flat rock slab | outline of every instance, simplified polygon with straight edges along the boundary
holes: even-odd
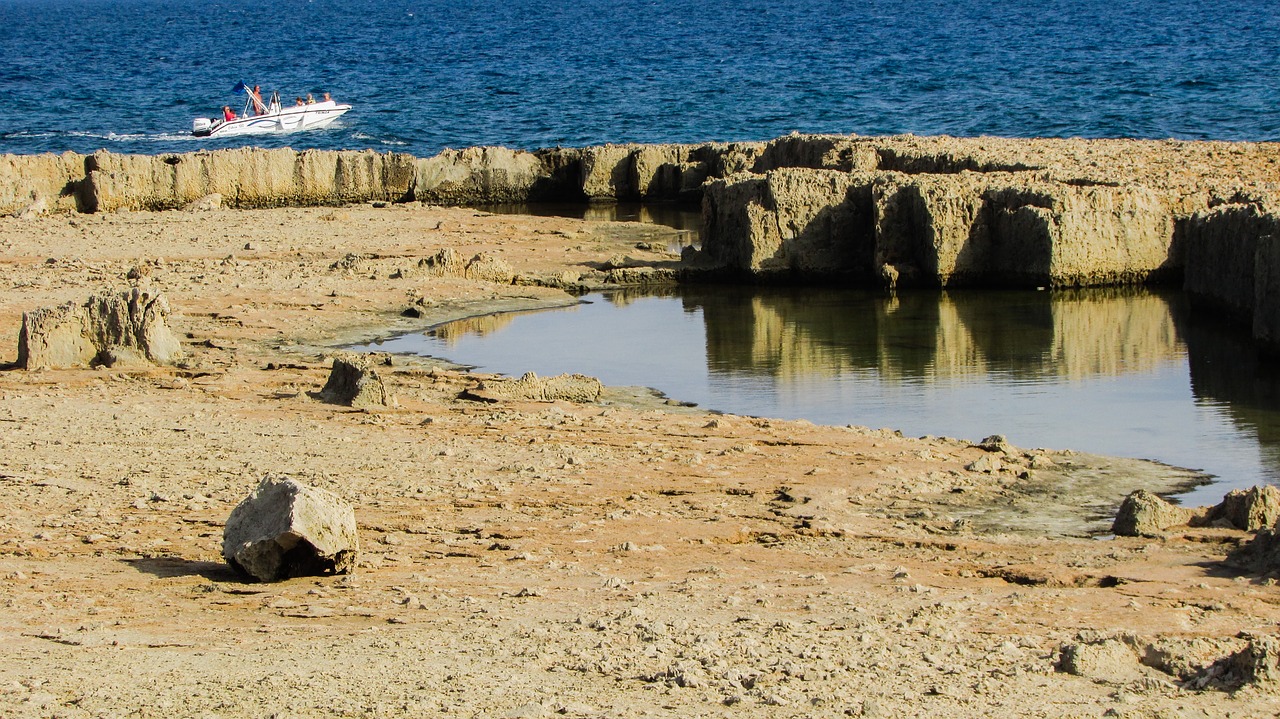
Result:
[[[292,479],[267,475],[252,494],[235,507],[224,526],[223,556],[234,569],[261,581],[277,581],[294,577],[350,573],[355,568],[359,547],[353,507],[326,490],[306,486]]]

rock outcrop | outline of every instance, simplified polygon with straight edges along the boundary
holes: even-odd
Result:
[[[1128,495],[1122,503],[1112,526],[1113,533],[1120,536],[1159,536],[1166,528],[1187,524],[1195,514],[1193,510],[1175,505],[1144,489],[1139,489]]]
[[[94,365],[117,366],[133,366],[150,363],[170,364],[182,355],[181,344],[165,323],[170,308],[163,295],[139,287],[125,292],[108,292],[95,295],[83,304],[71,303],[24,313],[18,344],[18,366],[25,369],[86,367]]]
[[[705,189],[703,208],[703,252],[714,264],[761,277],[781,275],[870,275],[876,219],[872,210],[871,175],[862,176],[831,170],[779,169],[762,175],[742,174],[710,182]]]
[[[1208,507],[1186,508],[1175,505],[1146,490],[1139,489],[1128,495],[1122,503],[1113,524],[1113,533],[1122,536],[1159,536],[1166,528],[1183,525],[1198,527],[1208,526],[1246,531],[1255,531],[1273,528],[1280,524],[1280,489],[1267,485],[1228,492],[1221,503]]]
[[[325,385],[315,396],[325,402],[350,406],[355,409],[366,409],[393,406],[395,402],[375,367],[373,359],[369,355],[346,354],[334,358],[330,375]]]
[[[1222,502],[1203,511],[1202,515],[1196,519],[1196,524],[1224,526],[1245,531],[1254,531],[1276,527],[1280,519],[1280,488],[1269,485],[1252,487],[1246,490],[1233,490],[1226,494]]]
[[[1228,564],[1258,575],[1280,575],[1280,524],[1257,532],[1253,538],[1242,544],[1228,555],[1227,560]]]
[[[436,277],[454,277],[505,284],[510,284],[517,274],[504,260],[489,253],[479,253],[468,259],[464,259],[462,255],[452,248],[443,248],[434,254],[419,261],[416,270],[427,276]]]
[[[99,153],[0,157],[0,213],[177,209],[216,194],[227,208],[412,200],[453,204],[645,201],[705,202],[703,251],[689,257],[688,274],[734,274],[752,279],[806,279],[824,277],[889,287],[979,285],[1056,287],[1175,281],[1182,275],[1195,303],[1223,309],[1249,323],[1259,344],[1280,354],[1280,215],[1276,211],[1274,166],[1280,162],[1280,146],[1274,143],[790,135],[765,143],[618,145],[525,151],[496,147],[448,150],[424,159],[393,153],[233,149],[151,157]]]
[[[545,196],[554,195],[563,189],[555,186],[555,178],[542,158],[533,153],[498,147],[474,147],[461,150],[446,149],[434,157],[417,160],[415,165],[413,195],[418,201],[445,204],[523,203]]]
[[[60,155],[49,154],[33,155],[0,155],[0,215],[18,215],[37,205],[43,205],[46,211],[74,211],[83,209],[83,183],[85,176],[85,156],[74,153],[65,153]]]
[[[565,374],[542,379],[532,372],[528,372],[518,379],[495,379],[482,381],[476,388],[468,390],[463,395],[469,398],[492,402],[508,400],[563,401],[586,403],[597,401],[603,391],[602,383],[596,378],[578,374]]]
[[[252,493],[234,508],[224,526],[223,557],[236,570],[264,582],[277,581],[294,577],[348,573],[354,570],[358,556],[359,544],[353,507],[326,490],[306,486],[288,477],[267,475]]]
[[[295,205],[337,205],[375,200],[398,200],[410,198],[417,160],[410,155],[364,151],[296,151],[289,149],[238,148],[217,151],[155,156],[123,155],[100,151],[85,159],[85,210],[95,212],[180,209],[210,194],[220,194],[225,204],[237,208],[269,207]]]

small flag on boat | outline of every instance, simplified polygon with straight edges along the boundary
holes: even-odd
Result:
[[[249,88],[243,81],[239,81],[233,88],[232,92],[238,94],[245,94],[249,92]]]

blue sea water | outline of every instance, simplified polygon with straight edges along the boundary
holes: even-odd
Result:
[[[688,142],[768,139],[792,132],[1276,140],[1280,138],[1280,12],[1272,1],[1209,3],[1192,0],[1047,0],[1038,3],[964,0],[582,0],[566,3],[471,0],[0,0],[0,153],[112,150],[147,154],[246,144],[300,148],[396,150],[427,156],[447,147],[493,144],[521,148],[625,142]],[[280,91],[285,98],[328,91],[356,109],[329,130],[264,139],[216,140],[190,138],[191,121],[236,100],[229,90],[239,79]]]

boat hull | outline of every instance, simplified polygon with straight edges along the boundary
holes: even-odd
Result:
[[[306,105],[286,107],[264,114],[211,123],[207,129],[194,129],[193,135],[201,137],[226,137],[263,134],[278,134],[323,128],[336,120],[351,109],[350,105],[328,101]]]

